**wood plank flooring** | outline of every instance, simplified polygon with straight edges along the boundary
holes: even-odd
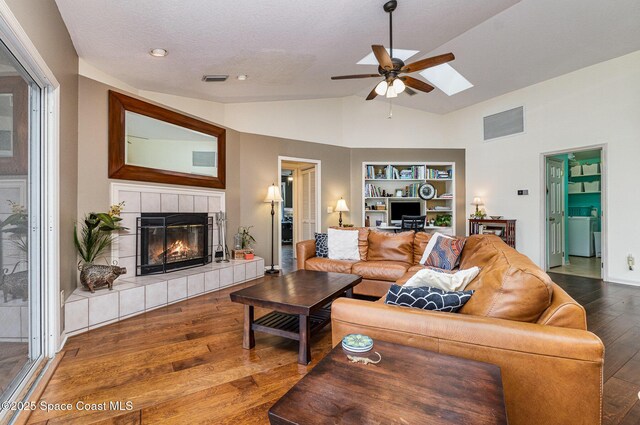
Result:
[[[88,412],[76,411],[35,411],[28,421],[33,424],[157,424],[161,423],[182,424],[266,424],[269,407],[314,366],[331,348],[330,326],[324,329],[312,339],[312,363],[307,366],[297,365],[297,342],[256,332],[256,349],[249,351],[242,349],[242,328],[243,306],[229,302],[228,294],[232,291],[260,280],[189,300],[70,338],[65,348],[65,355],[41,398],[48,403],[75,403],[79,400],[97,403],[112,401],[133,402],[133,410]],[[640,424],[640,405],[637,394],[640,388],[640,288],[603,283],[599,280],[554,274],[552,278],[587,308],[589,327],[604,340],[606,347],[603,424]],[[257,318],[268,312],[256,308]]]

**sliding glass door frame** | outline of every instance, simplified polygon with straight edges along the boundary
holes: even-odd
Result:
[[[39,285],[31,285],[30,303],[36,302],[39,311],[32,316],[38,320],[31,320],[29,339],[41,347],[39,356],[31,360],[30,365],[22,371],[18,384],[13,387],[8,399],[16,401],[28,397],[45,370],[48,363],[60,349],[66,337],[62,334],[60,288],[59,253],[59,109],[60,86],[52,71],[48,67],[4,0],[0,0],[0,38],[25,71],[40,88],[38,97],[30,100],[30,116],[34,117],[36,102],[40,110],[39,119],[30,121],[30,160],[30,183],[39,185],[39,191],[29,191],[29,214],[33,214],[29,230],[31,235],[30,254],[37,252],[30,267],[30,273],[39,280]],[[1,412],[0,422],[5,414],[13,412]]]

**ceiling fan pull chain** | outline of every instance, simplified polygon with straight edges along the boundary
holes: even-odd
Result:
[[[388,119],[392,119],[393,115],[393,111],[392,109],[393,103],[392,98],[389,98],[389,112],[387,118]]]

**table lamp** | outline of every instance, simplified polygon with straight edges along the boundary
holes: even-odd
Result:
[[[342,227],[342,212],[348,212],[349,210],[345,200],[343,198],[339,199],[336,206],[334,210],[338,212],[339,212],[339,227]]]
[[[271,217],[272,221],[271,234],[271,268],[264,273],[271,274],[277,274],[280,272],[274,268],[274,225],[275,207],[275,203],[283,201],[280,191],[280,188],[274,182],[268,189],[264,202],[271,203]]]
[[[483,205],[483,202],[481,198],[479,197],[474,197],[473,200],[472,205],[475,205],[476,209],[475,208],[476,215],[479,211],[479,206]]]

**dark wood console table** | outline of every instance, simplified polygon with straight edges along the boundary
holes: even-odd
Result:
[[[516,245],[516,219],[500,219],[496,220],[492,219],[469,219],[469,235],[482,234],[496,234],[506,243],[510,246],[515,249]]]

